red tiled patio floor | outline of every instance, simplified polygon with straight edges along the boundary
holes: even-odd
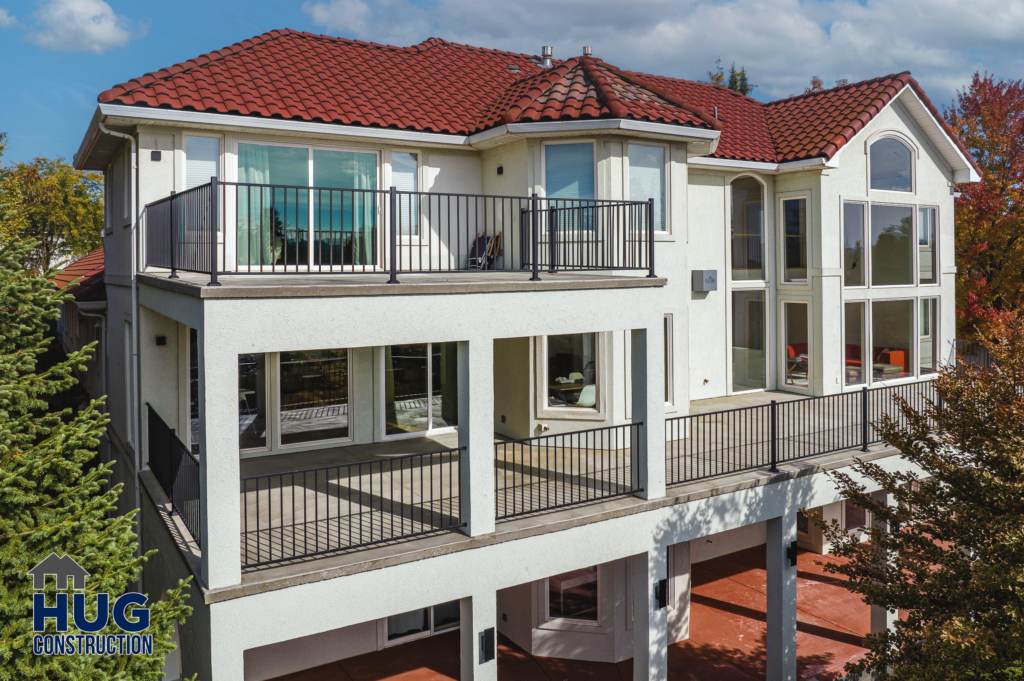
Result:
[[[765,678],[766,587],[765,548],[761,546],[692,565],[691,638],[668,647],[669,680],[674,681],[748,681]],[[801,551],[798,557],[798,631],[797,636],[798,678],[805,681],[832,681],[843,676],[843,664],[864,654],[860,640],[869,630],[870,608],[843,587],[840,578],[825,574],[817,560],[833,561],[838,559]],[[283,677],[276,681],[456,681],[460,676],[459,632],[453,632],[366,654]],[[530,656],[505,638],[499,636],[498,669],[501,681],[631,681],[632,660],[616,664],[587,662]]]

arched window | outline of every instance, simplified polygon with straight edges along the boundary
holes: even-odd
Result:
[[[765,263],[764,212],[763,187],[758,181],[750,177],[739,177],[731,183],[732,193],[731,240],[732,245],[731,264],[732,280],[762,280],[766,278]]]
[[[900,140],[890,137],[886,137],[874,142],[870,147],[870,189],[877,190],[909,192],[913,192],[913,170],[911,150]]]

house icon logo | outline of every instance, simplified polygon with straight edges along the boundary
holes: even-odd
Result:
[[[33,578],[33,590],[44,590],[46,575],[54,575],[58,590],[66,590],[70,581],[74,590],[85,590],[86,580],[90,573],[79,565],[74,559],[67,555],[59,556],[54,552],[26,573]]]

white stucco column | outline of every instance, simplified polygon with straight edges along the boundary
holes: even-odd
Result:
[[[668,547],[669,554],[668,565],[669,590],[668,639],[669,644],[688,639],[690,635],[691,571],[690,541],[685,541]]]
[[[668,608],[659,609],[654,586],[667,577],[666,552],[663,548],[655,546],[646,552],[631,557],[633,602],[633,681],[661,681],[667,679],[667,658]]]
[[[239,584],[241,579],[240,538],[240,475],[238,433],[238,383],[237,354],[215,341],[206,340],[222,337],[213,332],[205,333],[201,328],[198,332],[199,362],[200,440],[200,513],[202,575],[207,587],[216,588]]]
[[[631,363],[632,417],[634,423],[642,422],[638,440],[637,472],[638,484],[644,491],[639,495],[646,500],[665,496],[664,375],[664,333],[660,324],[649,328],[633,329],[631,333]]]
[[[797,574],[795,561],[791,564],[786,552],[797,538],[796,513],[788,513],[782,516],[770,519],[766,522],[767,548],[766,570],[767,576],[767,647],[766,654],[767,678],[776,681],[796,681],[796,670],[797,594],[796,590]]]
[[[880,633],[884,631],[894,629],[898,617],[898,612],[888,610],[878,605],[870,605],[870,633]],[[893,497],[883,490],[878,490],[871,495],[877,502],[883,503],[887,506],[893,506],[896,502]],[[872,526],[887,533],[889,529],[884,521],[872,517]]]
[[[460,633],[461,681],[496,681],[498,677],[497,652],[496,594],[491,592],[474,595],[460,600]],[[494,640],[494,659],[486,662],[481,662],[481,635],[488,629],[493,630]]]
[[[495,524],[494,487],[494,433],[493,354],[493,339],[459,341],[457,347],[459,409],[458,446],[466,448],[460,455],[461,469],[460,505],[466,526],[463,531],[471,537],[493,532]]]

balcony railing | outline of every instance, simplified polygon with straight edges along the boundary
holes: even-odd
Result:
[[[496,519],[501,520],[543,511],[636,493],[642,491],[638,483],[636,458],[638,437],[643,423],[630,424],[495,443],[495,489]]]
[[[777,469],[779,463],[851,449],[866,450],[881,440],[872,426],[887,414],[905,426],[906,419],[894,398],[900,397],[917,410],[923,410],[928,401],[939,403],[933,380],[926,380],[891,387],[865,388],[860,391],[781,402],[666,419],[666,484],[680,484],[715,476],[759,468]]]
[[[398,274],[497,271],[530,273],[532,280],[551,272],[635,270],[654,276],[653,202],[521,197],[367,189],[351,189],[223,182],[213,178],[211,182],[146,205],[146,265],[172,270],[209,274],[213,285],[220,274],[387,274],[390,283],[398,282]]]
[[[460,501],[461,449],[446,449],[391,458],[245,477],[240,480],[242,519],[241,564],[248,567],[379,544],[457,528],[463,526]]]
[[[173,512],[178,514],[197,545],[201,547],[200,518],[200,465],[197,459],[151,406],[147,403],[148,421],[149,467],[170,501]]]

